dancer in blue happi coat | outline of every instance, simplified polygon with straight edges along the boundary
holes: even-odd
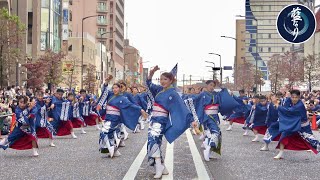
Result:
[[[164,160],[161,148],[163,134],[169,143],[171,143],[176,139],[190,127],[190,125],[193,121],[193,117],[190,111],[188,110],[183,101],[172,85],[175,80],[173,74],[169,73],[162,73],[160,79],[160,85],[156,85],[152,83],[152,78],[154,74],[160,68],[156,65],[150,72],[146,83],[155,101],[153,105],[153,108],[150,125],[148,131],[148,142],[147,146],[148,154],[148,161],[150,166],[155,166],[156,173],[154,177],[155,179],[161,178],[163,174],[169,174],[164,164]],[[195,121],[192,125],[196,125]]]
[[[120,84],[115,83],[112,88],[114,93],[108,93],[107,97],[102,97],[107,99],[105,102],[107,107],[106,118],[101,131],[99,140],[100,148],[101,153],[108,153],[111,158],[115,156],[119,156],[121,155],[118,149],[120,142],[119,143],[120,138],[119,135],[121,122],[130,129],[134,130],[138,122],[140,115],[147,116],[146,112],[138,106],[132,103],[124,96],[120,92]],[[105,100],[101,98],[97,107],[97,111],[101,109],[101,102]]]
[[[283,103],[282,102],[282,93],[280,92],[271,95],[271,102],[268,107],[268,111],[267,115],[266,124],[268,128],[265,134],[263,139],[265,143],[265,145],[259,150],[264,151],[269,151],[268,144],[273,141],[278,141],[280,137],[279,132],[279,123],[278,119],[279,119],[277,104],[279,104],[280,107]]]
[[[244,99],[248,99],[247,98],[245,95],[245,91],[243,90],[239,90],[240,97],[233,96],[235,100],[239,103],[239,106],[235,108],[233,112],[229,118],[228,119],[229,123],[229,127],[225,130],[230,131],[232,131],[232,126],[234,122],[241,124],[244,124],[245,121],[244,114],[246,110],[246,106],[243,101]]]
[[[136,87],[132,87],[132,92],[134,103],[142,108],[142,109],[146,111],[147,109],[147,103],[143,97],[140,93],[138,88]],[[145,128],[144,123],[145,119],[141,116],[139,119],[139,123],[136,128],[134,132],[139,132]]]
[[[51,123],[54,129],[57,136],[62,136],[71,135],[73,139],[76,139],[77,137],[74,132],[73,130],[73,126],[71,120],[70,121],[69,111],[72,111],[70,104],[68,101],[63,99],[64,90],[58,88],[55,94],[52,99],[52,103],[50,108],[52,109],[53,120]]]
[[[253,132],[255,136],[255,138],[251,141],[254,142],[258,142],[259,140],[259,134],[260,134],[264,135],[267,129],[266,123],[268,108],[268,103],[266,97],[267,96],[262,95],[260,96],[259,97],[259,102],[255,105],[253,105],[254,113],[254,115],[252,123],[250,124],[250,128]]]
[[[248,136],[248,130],[249,130],[245,124],[246,124],[246,120],[247,120],[251,113],[252,105],[253,105],[251,100],[250,102],[248,98],[247,100],[246,98],[242,101],[245,103],[245,107],[244,111],[245,110],[244,114],[245,122],[243,128],[245,130],[245,134],[244,132],[243,136]]]
[[[247,136],[248,134],[248,130],[251,130],[250,126],[253,122],[255,114],[255,104],[256,106],[259,102],[259,97],[261,96],[257,95],[254,95],[250,102],[248,104],[247,108],[251,108],[250,109],[246,114],[246,118],[243,128],[245,131],[246,132],[242,135]]]
[[[13,149],[20,150],[34,149],[33,150],[33,156],[38,156],[38,147],[36,134],[35,129],[35,120],[34,120],[36,112],[36,101],[33,99],[32,101],[28,102],[28,97],[24,96],[20,96],[19,98],[18,96],[18,105],[15,110],[16,118],[17,116],[16,124],[13,130],[9,136],[0,141],[0,147],[4,149],[4,150],[8,148],[9,147]]]
[[[278,108],[279,116],[279,134],[281,134],[277,148],[280,148],[279,154],[273,158],[278,159],[282,159],[283,157],[284,149],[293,150],[312,150],[316,155],[320,150],[320,145],[319,141],[315,138],[311,129],[310,122],[308,121],[307,114],[305,107],[303,103],[300,99],[300,90],[293,90],[289,93],[291,93],[291,97],[286,100],[283,106],[279,106],[279,104],[274,105]]]
[[[133,97],[131,93],[127,92],[128,89],[126,83],[124,82],[120,82],[121,90],[121,94],[125,97],[132,103],[134,103],[134,101]],[[120,127],[121,134],[121,138],[125,140],[128,139],[128,135],[129,135],[125,127],[125,125],[121,124],[121,129]],[[124,142],[123,140],[122,143]]]
[[[97,114],[93,113],[92,112],[92,108],[93,98],[88,95],[86,91],[87,90],[81,89],[80,92],[80,96],[76,97],[80,100],[79,101],[80,114],[84,120],[86,126],[96,126],[96,129],[99,130],[100,130],[99,123],[99,118]]]
[[[47,110],[49,106],[48,105],[50,101],[50,99],[44,99],[44,93],[41,91],[37,91],[36,94],[37,99],[36,100],[36,107],[35,128],[37,136],[37,138],[49,138],[50,140],[50,147],[55,147],[55,145],[53,142],[53,137],[54,129],[48,120]]]
[[[85,130],[84,129],[84,120],[80,114],[80,111],[78,99],[76,98],[75,97],[74,93],[69,93],[67,97],[67,101],[70,103],[69,118],[70,119],[72,123],[73,129],[77,128],[81,128],[81,134],[86,134]]]
[[[222,141],[220,128],[219,127],[220,123],[220,119],[218,114],[219,112],[223,115],[230,114],[235,107],[239,105],[229,93],[227,89],[215,90],[218,82],[209,79],[206,83],[207,84],[206,91],[202,92],[198,95],[193,98],[194,103],[197,117],[203,125],[205,133],[205,139],[203,143],[205,149],[203,152],[204,158],[206,161],[210,161],[210,157],[211,151],[221,154],[220,149],[221,151],[221,143]]]

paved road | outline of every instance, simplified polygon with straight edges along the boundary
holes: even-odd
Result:
[[[153,179],[153,169],[147,165],[146,150],[146,130],[137,134],[130,134],[125,147],[120,149],[122,156],[112,159],[108,158],[98,152],[98,132],[93,128],[87,128],[88,134],[82,135],[78,134],[78,139],[62,138],[58,138],[55,143],[58,147],[50,148],[47,140],[40,140],[40,156],[35,158],[31,156],[32,151],[17,151],[9,149],[5,151],[0,150],[0,166],[1,170],[0,175],[1,179],[111,179]],[[192,137],[190,132],[183,134],[178,140],[171,144],[164,143],[163,147],[167,167],[172,173],[168,176],[164,176],[163,179],[177,179],[186,180],[198,179],[235,180],[246,179],[250,180],[259,179],[319,179],[320,175],[318,169],[320,166],[320,157],[308,152],[286,152],[285,160],[272,160],[277,153],[274,148],[276,144],[271,144],[269,152],[260,152],[259,150],[262,143],[251,143],[253,136],[249,137],[242,137],[243,131],[240,126],[235,125],[232,132],[225,132],[226,126],[221,124],[223,135],[223,143],[222,156],[216,156],[216,159],[209,162],[203,162],[200,145],[201,143],[196,135]],[[318,133],[315,134],[319,137]]]

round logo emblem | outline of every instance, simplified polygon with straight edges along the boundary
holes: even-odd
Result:
[[[314,13],[307,7],[303,5],[298,4],[294,4],[292,5],[286,6],[279,14],[277,20],[277,29],[280,36],[286,41],[290,43],[297,44],[303,43],[305,42],[311,38],[315,32],[316,28],[316,21]]]

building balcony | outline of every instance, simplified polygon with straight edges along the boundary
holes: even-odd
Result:
[[[97,12],[103,13],[107,13],[108,11],[108,10],[107,6],[105,6],[97,5]]]
[[[102,19],[99,20],[98,18],[97,23],[99,25],[108,25],[108,24],[107,20],[100,20]]]
[[[97,38],[105,38],[112,39],[113,38],[112,33],[98,32],[97,31],[96,36]],[[101,36],[101,34],[103,34],[102,37]]]

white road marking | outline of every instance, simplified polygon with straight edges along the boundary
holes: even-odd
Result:
[[[205,180],[210,180],[210,178],[208,174],[206,169],[199,152],[192,136],[189,129],[188,131],[187,129],[186,133],[189,145],[191,152],[193,158],[194,164],[195,165],[198,177],[198,179]]]
[[[147,142],[146,142],[143,147],[142,149],[130,167],[123,179],[124,180],[134,180],[139,170],[144,159],[147,154]]]
[[[168,143],[167,144],[166,150],[165,163],[166,168],[168,169],[169,175],[164,175],[162,176],[162,180],[173,180],[173,168],[174,162],[173,164],[174,160],[174,141],[172,144]]]

